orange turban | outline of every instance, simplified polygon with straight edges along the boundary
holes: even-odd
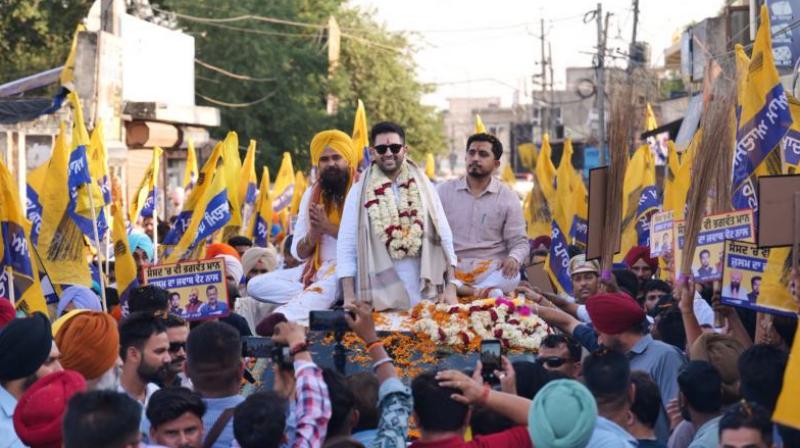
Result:
[[[206,258],[214,258],[220,255],[229,255],[233,256],[237,259],[241,259],[239,253],[231,246],[227,244],[223,243],[214,243],[207,246],[206,251]]]
[[[74,370],[78,372],[87,380],[97,379],[114,366],[119,355],[119,335],[115,319],[110,314],[99,312],[85,312],[77,315],[62,325],[56,336],[56,344],[61,352],[61,363],[64,369]]]

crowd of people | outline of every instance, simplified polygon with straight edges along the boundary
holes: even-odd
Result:
[[[152,285],[138,286],[120,303],[111,279],[104,307],[98,291],[80,286],[66,287],[48,315],[19,316],[9,300],[0,299],[0,448],[13,447],[314,447],[616,447],[799,447],[800,429],[772,423],[797,325],[796,317],[773,317],[765,327],[751,310],[721,306],[714,284],[668,281],[646,246],[630,249],[619,268],[605,273],[577,247],[570,246],[569,275],[574,296],[550,293],[527,276],[547,256],[551,241],[546,235],[529,241],[519,197],[494,176],[504,150],[496,137],[481,133],[470,136],[465,152],[467,175],[436,185],[407,156],[404,129],[386,121],[372,127],[371,164],[359,172],[358,152],[347,134],[334,130],[321,132],[312,139],[310,155],[319,177],[302,197],[294,230],[274,246],[258,247],[241,235],[206,247],[205,256],[224,260],[227,291],[199,292],[185,304],[177,295]],[[373,322],[373,311],[407,310],[423,300],[444,302],[516,295],[534,303],[533,311],[552,328],[534,357],[504,358],[490,385],[480,361],[470,371],[436,368],[401,379]],[[346,377],[313,355],[306,335],[310,312],[343,306],[348,326],[365,345],[372,367]],[[243,339],[255,335],[272,338],[270,387],[243,387],[255,381],[243,352]],[[137,267],[142,270],[154,260],[153,221],[128,237]],[[202,319],[187,321],[183,317],[191,306]]]

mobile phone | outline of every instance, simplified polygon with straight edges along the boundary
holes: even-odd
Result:
[[[341,332],[348,331],[349,327],[345,319],[345,310],[322,310],[320,311],[311,311],[309,319],[309,329],[312,331],[328,331]]]
[[[498,384],[499,380],[494,373],[497,370],[502,370],[502,364],[501,360],[502,352],[502,347],[499,340],[482,340],[480,347],[480,359],[482,366],[481,374],[484,381],[490,384]]]
[[[271,356],[273,349],[275,345],[270,338],[254,336],[247,336],[242,338],[242,357],[261,358],[267,358]]]

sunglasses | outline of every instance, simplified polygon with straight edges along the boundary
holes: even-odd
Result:
[[[186,342],[173,342],[169,344],[169,352],[173,352],[173,353],[177,352],[181,350],[186,350]]]
[[[398,154],[402,149],[405,146],[401,144],[391,144],[389,145],[378,145],[374,147],[375,151],[380,155],[384,155],[389,149],[392,154]]]
[[[554,356],[550,357],[540,357],[535,360],[541,365],[543,364],[551,368],[557,368],[563,365],[566,361],[566,359],[559,357]]]

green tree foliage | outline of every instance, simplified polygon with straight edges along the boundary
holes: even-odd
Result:
[[[89,0],[0,0],[0,65],[0,84],[62,65],[66,59],[75,28],[86,15],[93,1]]]

